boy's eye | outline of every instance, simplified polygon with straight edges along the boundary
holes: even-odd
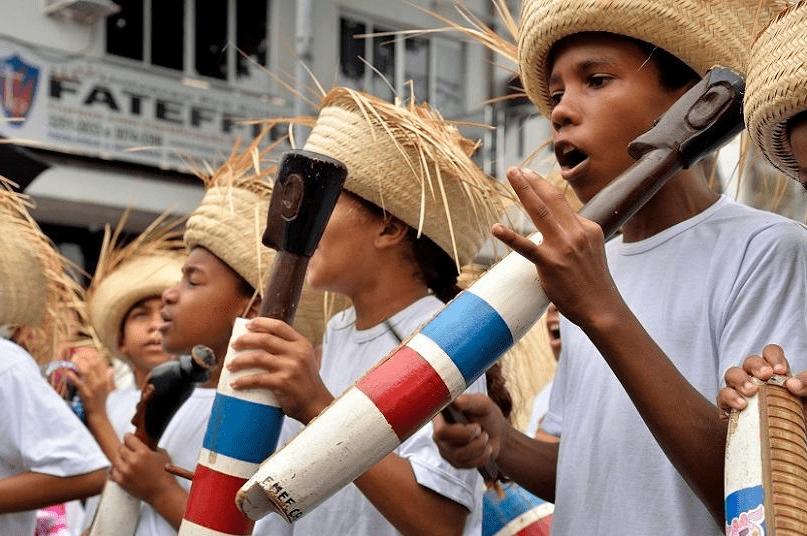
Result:
[[[555,91],[550,94],[550,100],[551,104],[553,107],[559,104],[563,96],[563,92],[561,91]]]
[[[606,75],[591,75],[588,80],[589,86],[596,88],[601,87],[607,84],[611,79],[611,77]]]

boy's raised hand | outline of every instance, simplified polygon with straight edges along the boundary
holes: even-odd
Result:
[[[234,341],[231,348],[244,353],[233,358],[227,366],[231,372],[252,368],[263,369],[264,372],[237,377],[231,383],[231,387],[236,390],[259,388],[271,389],[286,415],[306,424],[320,413],[334,398],[325,385],[319,373],[320,362],[318,353],[306,338],[283,321],[264,317],[256,317],[249,321],[246,326],[249,331]]]
[[[743,410],[747,405],[746,398],[755,395],[758,389],[751,378],[756,378],[762,381],[768,381],[774,374],[785,376],[790,374],[789,367],[782,348],[774,344],[768,344],[763,350],[762,355],[755,355],[747,357],[742,366],[728,368],[724,376],[726,386],[720,390],[717,400],[721,419],[727,419],[732,409]],[[785,387],[793,394],[800,397],[807,397],[807,370],[797,375],[789,378],[785,382]]]
[[[562,314],[581,327],[593,320],[593,316],[605,312],[614,299],[621,303],[621,298],[610,274],[605,256],[603,232],[599,225],[576,214],[566,201],[562,192],[528,169],[510,168],[507,173],[509,181],[536,227],[543,237],[542,243],[538,245],[500,224],[495,224],[492,230],[494,236],[535,264],[538,271],[540,282],[550,301],[556,304]]]

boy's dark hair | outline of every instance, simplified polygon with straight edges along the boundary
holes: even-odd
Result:
[[[790,118],[787,122],[787,130],[786,139],[790,140],[791,133],[793,129],[803,123],[807,123],[807,110],[803,110]],[[804,190],[807,190],[807,182],[803,182],[799,181]]]
[[[457,284],[458,272],[455,261],[448,254],[433,241],[424,235],[417,236],[417,230],[409,226],[406,237],[412,247],[415,261],[427,286],[437,298],[446,303],[458,295],[461,290]],[[513,406],[512,398],[507,387],[505,378],[502,373],[501,364],[497,362],[486,371],[486,384],[488,395],[500,408],[505,418],[510,419]],[[381,208],[363,198],[347,192],[371,212],[381,218],[392,217],[384,212]]]
[[[657,66],[659,74],[659,82],[664,89],[672,91],[680,89],[690,84],[698,82],[702,78],[696,71],[674,55],[659,47],[650,43],[634,38],[627,38],[634,41],[641,49],[647,53],[649,59],[653,60]]]

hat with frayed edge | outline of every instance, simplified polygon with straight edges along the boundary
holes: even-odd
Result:
[[[11,182],[0,176],[0,225],[3,229],[0,240],[0,324],[27,329],[24,347],[41,365],[56,358],[57,349],[78,331],[91,331],[87,325],[83,301],[83,290],[76,280],[69,275],[67,270],[76,268],[72,263],[60,254],[50,239],[46,237],[29,213],[31,204],[27,196],[13,191]]]
[[[751,48],[744,101],[744,114],[749,135],[765,156],[775,167],[787,175],[798,180],[799,171],[789,139],[789,123],[794,116],[807,109],[807,10],[807,3],[803,0],[782,11],[759,35]]]
[[[557,41],[572,34],[584,32],[606,32],[628,36],[657,46],[676,56],[702,76],[710,68],[719,65],[745,73],[749,50],[755,35],[770,19],[787,6],[786,0],[683,0],[677,1],[639,0],[524,0],[522,4],[518,43],[519,65],[526,93],[543,115],[550,116],[551,102],[547,84],[550,66],[548,62],[551,49]]]
[[[504,185],[483,173],[470,158],[478,144],[463,137],[455,127],[426,104],[418,104],[411,98],[406,104],[392,103],[345,87],[338,87],[329,91],[322,99],[320,112],[304,148],[332,157],[344,163],[349,171],[343,188],[381,208],[431,239],[460,266],[470,262],[488,234],[490,227],[500,216],[507,198],[511,197]]]
[[[182,266],[186,255],[181,235],[176,229],[185,218],[168,221],[165,214],[158,218],[145,230],[127,245],[118,247],[120,233],[128,216],[128,210],[120,220],[114,232],[107,225],[98,262],[87,292],[87,305],[90,322],[101,341],[106,352],[120,358],[126,358],[119,351],[119,337],[125,317],[129,310],[140,301],[150,297],[160,297],[163,291],[177,283],[181,278]]]
[[[239,143],[235,146],[228,159],[214,173],[201,177],[204,182],[206,191],[201,203],[189,216],[184,233],[184,242],[189,251],[196,247],[202,247],[208,250],[242,277],[254,288],[258,296],[263,295],[274,260],[275,251],[265,246],[262,241],[267,222],[268,212],[276,166],[263,166],[264,158],[279,142],[262,149],[260,145],[272,125],[268,124],[241,152]],[[323,292],[313,290],[305,283],[292,325],[314,345],[320,344],[331,307]]]

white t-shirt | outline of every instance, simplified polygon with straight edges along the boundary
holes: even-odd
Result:
[[[769,213],[755,210],[724,197],[702,213],[640,242],[625,243],[619,238],[606,245],[609,268],[624,299],[644,327],[690,383],[710,401],[715,401],[727,367],[742,363],[748,355],[759,353],[767,342],[782,344],[795,372],[807,369],[807,233],[805,226]],[[561,438],[558,465],[554,529],[559,534],[653,534],[722,535],[724,529],[718,526],[662,452],[604,359],[580,329],[561,317],[563,344],[548,413],[541,428]]]
[[[107,397],[106,406],[107,415],[117,437],[121,440],[125,433],[134,431],[134,426],[131,421],[135,413],[137,404],[140,401],[141,391],[133,384],[126,387],[111,392]],[[87,499],[84,509],[81,525],[83,530],[89,527],[92,522],[100,500],[100,494]]]
[[[428,295],[393,316],[386,322],[365,330],[355,330],[355,310],[351,308],[336,315],[329,321],[323,341],[321,376],[330,391],[336,395],[354,385],[355,381],[382,358],[404,338],[432,317],[444,305],[436,298]],[[358,536],[390,536],[399,534],[364,496],[352,482],[292,525],[273,514],[258,521],[253,532],[255,536],[331,534]],[[470,511],[463,535],[481,535],[483,482],[477,471],[456,469],[441,457],[432,438],[432,424],[430,422],[398,447],[395,452],[409,461],[419,483],[464,506]],[[286,417],[279,440],[280,446],[300,430],[302,424]],[[484,375],[468,388],[468,392],[486,392]],[[404,496],[400,496],[401,502],[408,499]]]
[[[3,410],[3,416],[0,420],[0,479],[31,471],[61,477],[75,476],[88,473],[108,466],[108,462],[90,433],[68,406],[46,382],[32,357],[15,343],[0,338],[0,406]],[[34,532],[36,511],[0,514],[0,534],[12,536],[31,536]]]

